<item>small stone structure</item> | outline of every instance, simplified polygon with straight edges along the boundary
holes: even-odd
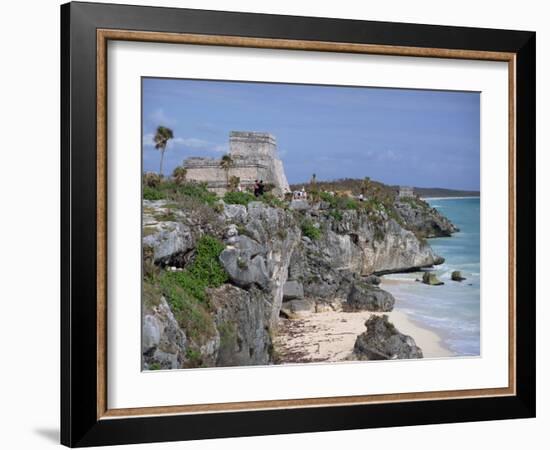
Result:
[[[400,186],[399,189],[399,195],[398,193],[399,198],[410,198],[415,196],[413,187],[405,186]]]
[[[191,157],[184,160],[183,165],[187,170],[186,178],[190,181],[205,182],[210,190],[222,195],[227,191],[228,179],[233,176],[240,177],[240,185],[243,190],[252,189],[255,180],[263,180],[265,184],[274,184],[273,194],[281,196],[290,190],[282,162],[278,157],[275,137],[268,133],[259,132],[231,131],[230,136],[230,147],[229,154],[233,163],[227,172],[221,165],[221,159],[202,157]]]

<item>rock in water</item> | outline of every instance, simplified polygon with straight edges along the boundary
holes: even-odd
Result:
[[[379,288],[360,281],[353,282],[353,284],[347,299],[347,310],[364,310],[378,312],[387,312],[392,311],[395,303],[395,299],[392,294]]]
[[[435,273],[431,272],[426,272],[423,274],[422,281],[425,284],[436,286],[443,285],[444,283],[438,279]]]
[[[388,319],[388,315],[372,315],[365,323],[367,331],[357,337],[354,348],[354,354],[360,360],[378,360],[401,359],[414,359],[423,358],[422,350],[417,345],[412,337],[400,333]]]
[[[451,275],[451,279],[454,281],[460,281],[458,282],[465,280],[466,278],[462,276],[461,272],[459,271],[453,271]]]

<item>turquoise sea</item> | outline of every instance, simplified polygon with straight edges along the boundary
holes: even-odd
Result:
[[[414,280],[421,277],[422,273],[394,274],[383,277],[403,281],[402,283],[389,283],[382,287],[395,295],[397,308],[408,314],[413,321],[436,332],[442,338],[442,344],[457,355],[464,356],[480,355],[480,198],[449,198],[447,199],[427,199],[427,201],[460,228],[460,232],[454,234],[450,237],[429,239],[430,244],[435,252],[445,258],[445,263],[436,267],[435,271],[439,279],[445,283],[443,286],[427,286]],[[459,269],[467,280],[460,282],[451,281],[451,272]]]

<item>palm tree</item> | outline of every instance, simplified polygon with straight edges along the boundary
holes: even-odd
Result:
[[[166,127],[162,126],[158,126],[153,140],[155,144],[155,148],[161,152],[160,169],[158,174],[162,177],[163,175],[163,163],[164,155],[168,141],[173,138],[173,131]]]
[[[178,166],[173,170],[172,177],[173,177],[175,182],[178,186],[184,183],[186,179],[187,171],[186,167]]]
[[[316,180],[317,180],[316,175],[317,174],[313,173],[310,182],[310,195],[312,202],[317,202],[320,200],[320,196]]]
[[[234,162],[232,158],[229,154],[226,154],[222,156],[220,163],[221,168],[225,171],[226,175],[226,182],[229,187],[229,170],[234,166]]]

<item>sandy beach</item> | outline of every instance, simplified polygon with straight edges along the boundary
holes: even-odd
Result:
[[[359,312],[328,312],[312,313],[298,319],[281,319],[278,332],[274,339],[274,346],[276,351],[278,363],[333,362],[353,359],[353,348],[357,336],[366,330],[365,321],[373,314],[383,314],[364,311]],[[406,314],[398,310],[387,313],[389,319],[397,328],[401,332],[411,336],[422,350],[425,358],[435,358],[452,356],[451,352],[442,346],[439,337],[432,331],[418,326],[409,319]]]

